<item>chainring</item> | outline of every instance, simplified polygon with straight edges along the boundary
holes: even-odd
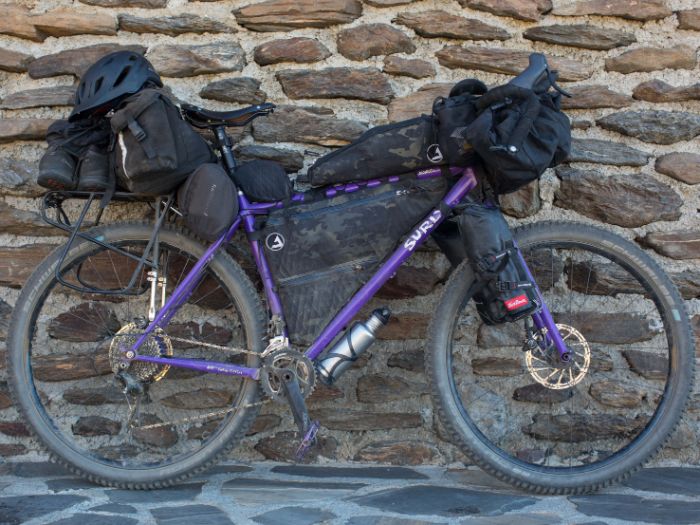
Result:
[[[286,397],[282,383],[281,374],[288,371],[293,372],[297,378],[302,395],[305,399],[314,391],[316,379],[316,372],[312,361],[302,353],[292,349],[283,349],[272,352],[265,358],[261,376],[262,387],[266,395],[275,402],[286,403]]]
[[[139,328],[135,322],[124,325],[114,336],[109,347],[109,359],[112,370],[115,374],[121,371],[126,371],[137,380],[144,383],[154,383],[164,378],[171,366],[139,361],[130,361],[124,358],[124,349],[131,348],[142,334],[144,330]],[[171,340],[162,329],[156,328],[147,338],[139,348],[137,352],[141,355],[157,357],[172,357],[173,351]]]

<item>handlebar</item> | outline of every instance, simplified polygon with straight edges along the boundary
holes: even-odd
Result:
[[[532,53],[529,57],[529,64],[526,69],[514,78],[509,81],[507,84],[528,89],[534,89],[540,82],[548,77],[550,73],[546,57],[541,53]]]

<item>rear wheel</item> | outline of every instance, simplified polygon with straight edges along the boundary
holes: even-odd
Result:
[[[529,490],[548,493],[574,493],[594,490],[627,476],[660,450],[678,423],[692,388],[694,362],[692,334],[682,298],[663,271],[640,249],[610,232],[584,225],[552,222],[523,227],[514,232],[518,243],[571,352],[571,364],[564,366],[553,349],[529,351],[524,347],[526,331],[522,322],[487,327],[480,319],[467,294],[474,277],[466,261],[457,268],[446,285],[429,332],[431,352],[426,354],[426,363],[438,416],[448,435],[481,467],[505,481]]]
[[[120,346],[135,341],[146,325],[149,305],[149,286],[145,272],[137,278],[137,288],[145,292],[134,297],[75,292],[57,281],[54,274],[63,248],[57,249],[37,269],[26,284],[16,304],[8,340],[9,379],[18,409],[35,434],[60,463],[98,483],[134,488],[152,488],[172,484],[213,463],[222,454],[231,449],[250,426],[258,410],[259,386],[256,381],[134,361],[124,370],[137,389],[126,395],[124,377],[120,375]],[[262,306],[252,284],[238,265],[221,250],[212,260],[193,294],[164,329],[158,331],[139,348],[140,354],[186,357],[258,366],[262,344],[264,317]],[[134,260],[86,241],[74,244],[64,261],[63,274],[66,281],[105,289],[122,288],[135,270]],[[160,272],[167,277],[166,292],[171,292],[206,250],[203,245],[182,232],[164,228],[160,231]],[[150,236],[151,226],[120,223],[91,232],[133,254],[142,255]],[[246,353],[227,351],[222,347],[244,349]]]

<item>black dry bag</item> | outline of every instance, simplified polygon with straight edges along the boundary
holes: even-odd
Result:
[[[204,139],[192,129],[190,125],[182,119],[178,107],[159,89],[145,89],[125,99],[110,120],[111,128],[116,136],[115,161],[118,183],[124,188],[132,192],[155,195],[166,194],[176,188],[195,169],[202,164],[216,161],[216,158]]]
[[[464,206],[457,220],[468,258],[477,278],[476,291],[474,298],[478,311],[483,321],[490,325],[514,321],[532,313],[540,306],[534,285],[528,278],[526,270],[518,255],[510,230],[499,209],[488,202],[484,203],[470,202]]]

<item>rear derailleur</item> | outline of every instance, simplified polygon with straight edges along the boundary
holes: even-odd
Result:
[[[266,395],[276,402],[281,403],[287,402],[290,407],[302,440],[296,452],[296,459],[301,460],[306,453],[316,442],[316,437],[320,426],[318,421],[312,421],[309,416],[305,400],[314,390],[316,378],[314,366],[310,359],[300,352],[289,349],[280,349],[269,353],[264,359],[261,378],[262,385]]]

